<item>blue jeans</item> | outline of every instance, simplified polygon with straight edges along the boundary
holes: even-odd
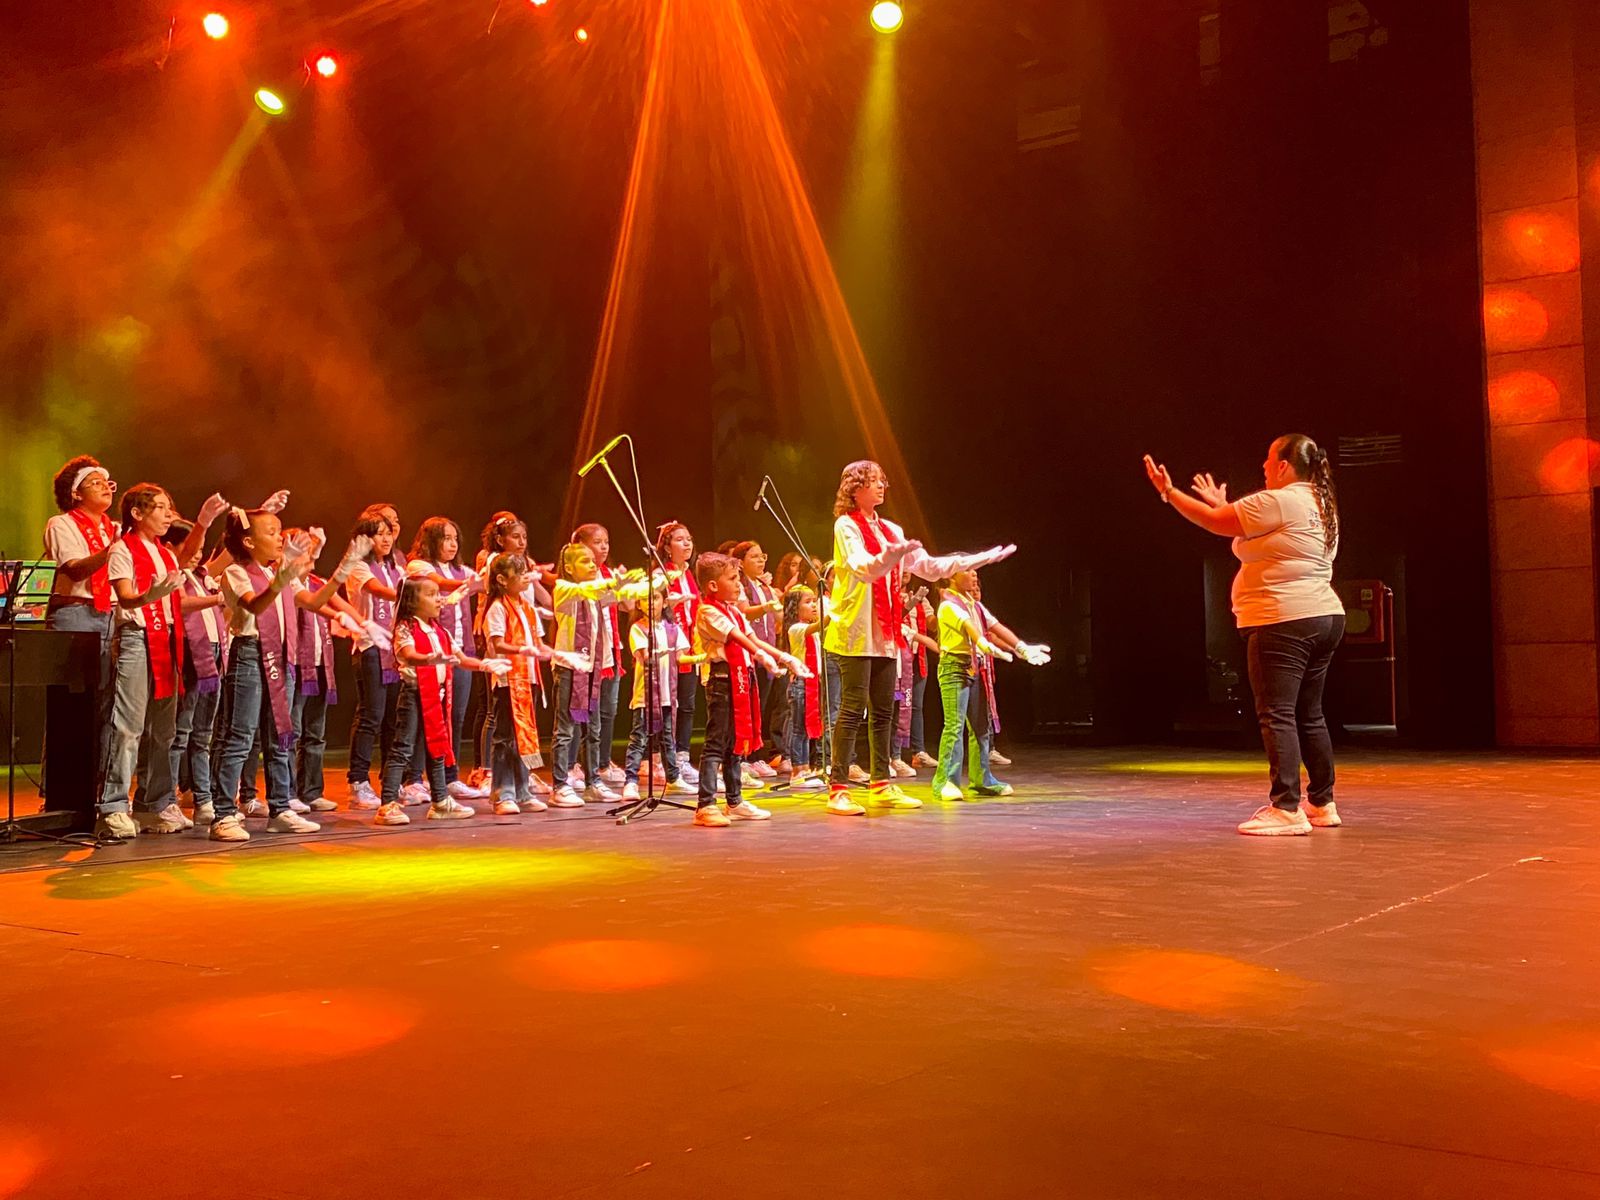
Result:
[[[944,714],[944,722],[938,766],[931,784],[935,793],[947,782],[959,786],[964,768],[965,725],[971,728],[977,790],[998,788],[1002,784],[993,776],[990,761],[993,739],[987,693],[978,685],[969,657],[952,654],[941,655],[938,671]]]
[[[174,780],[180,779],[185,762],[196,807],[213,801],[212,751],[214,722],[220,696],[220,690],[207,693],[192,691],[186,693],[180,706],[172,749],[172,771]]]
[[[144,764],[149,778],[140,777],[139,810],[155,814],[175,801],[171,753],[179,700],[177,694],[159,700],[153,694],[148,649],[144,630],[132,624],[122,624],[113,637],[114,666],[110,725],[105,734],[98,806],[100,815],[130,812],[130,792],[137,768],[141,765],[141,742],[147,747]]]
[[[297,690],[291,705],[295,732],[295,796],[306,802],[323,798],[325,789],[323,766],[326,742],[327,696],[325,690],[309,696]]]
[[[407,775],[415,749],[420,742],[421,765],[426,775],[432,800],[437,804],[448,798],[444,759],[433,754],[426,748],[425,737],[419,738],[422,728],[420,695],[417,684],[405,680],[400,686],[395,711],[395,731],[390,753],[383,764],[381,798],[385,804],[397,801],[402,780]]]
[[[512,704],[512,695],[510,686],[491,687],[490,707],[486,728],[492,735],[492,794],[496,799],[519,801],[531,795],[529,770],[518,746]]]
[[[798,678],[790,678],[787,687],[789,706],[787,755],[796,771],[820,767],[820,752],[821,740],[809,737],[806,730],[806,681]]]
[[[679,673],[677,681],[677,695],[678,703],[675,736],[676,750],[687,755],[691,747],[697,699],[700,690],[699,669]]]
[[[571,699],[573,688],[573,671],[557,665],[554,669],[555,685],[555,725],[552,755],[552,783],[557,788],[565,786],[577,753],[582,752],[586,786],[599,782],[598,739],[589,735],[589,722],[581,728],[570,713]]]
[[[725,663],[714,663],[705,688],[707,699],[707,723],[699,769],[698,806],[702,808],[716,804],[718,775],[720,771],[725,787],[726,802],[730,808],[740,803],[742,790],[741,760],[733,749],[736,733],[732,704],[731,668]]]
[[[913,754],[926,752],[925,737],[925,697],[930,676],[925,674],[915,677],[912,689],[912,707],[909,737],[909,748]],[[927,653],[936,660],[931,651]]]
[[[620,672],[600,682],[600,702],[598,720],[591,723],[589,733],[596,741],[596,756],[601,767],[606,766],[612,759],[614,733],[622,677]]]
[[[383,671],[379,649],[375,646],[354,655],[353,665],[357,688],[357,704],[353,719],[347,778],[352,787],[361,783],[370,783],[371,760],[376,749],[386,761],[390,753],[394,726],[394,708],[400,683],[384,684],[382,677]]]
[[[641,766],[649,752],[660,752],[664,776],[670,784],[680,778],[673,739],[675,733],[671,706],[664,706],[652,714],[644,707],[632,709],[632,728],[625,759],[624,770],[628,782],[639,784]],[[646,731],[645,717],[650,716],[652,728]]]
[[[451,721],[452,747],[458,763],[444,767],[447,785],[458,780],[466,712],[475,673],[457,665],[453,670],[452,686],[453,690]],[[409,757],[409,766],[404,780],[408,784],[420,781],[423,773],[425,740],[419,721]]]
[[[287,809],[293,786],[289,749],[280,745],[263,665],[259,638],[239,637],[232,642],[228,671],[222,686],[220,708],[223,731],[218,752],[214,802],[216,819],[237,814],[236,800],[245,763],[260,731],[266,773],[269,810],[274,817]],[[293,672],[287,668],[286,686],[293,687]]]

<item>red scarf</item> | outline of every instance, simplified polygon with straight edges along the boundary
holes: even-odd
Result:
[[[67,513],[78,527],[90,551],[90,557],[103,553],[116,538],[115,531],[108,517],[102,515],[97,522],[79,508],[72,508]],[[107,567],[105,563],[89,577],[95,611],[106,613],[111,611],[111,593]]]
[[[453,669],[450,663],[416,667],[425,743],[429,754],[449,767],[456,766],[452,735],[453,691]],[[439,622],[425,623],[414,618],[411,622],[414,647],[419,653],[430,656],[451,651],[452,647],[448,633]]]
[[[1000,724],[994,686],[994,660],[989,656],[974,651],[974,663],[980,684],[984,690],[988,706],[990,733],[1000,732]],[[988,639],[988,621],[981,601],[969,600],[970,611],[975,623],[986,640]]]
[[[901,569],[899,563],[872,582],[872,605],[874,618],[885,637],[891,645],[903,645],[903,598],[900,587]],[[870,555],[877,556],[884,547],[866,516],[858,509],[848,513],[861,533],[864,547]],[[892,544],[900,541],[887,525],[882,525],[884,540]]]
[[[823,721],[821,703],[821,686],[823,667],[820,654],[820,633],[805,637],[805,663],[812,676],[804,681],[805,695],[805,721],[807,737],[813,739],[820,738],[823,733]]]
[[[693,573],[692,564],[687,564],[672,590],[672,594],[677,597],[672,604],[675,622],[686,637],[692,639],[696,619],[700,593],[698,584]],[[694,664],[680,663],[678,668],[680,675],[697,669]],[[679,592],[677,584],[685,585]]]
[[[744,647],[730,638],[724,645],[724,652],[729,666],[735,731],[733,752],[740,757],[758,750],[762,740],[761,709],[759,691],[753,686],[751,657]],[[721,601],[707,599],[701,602],[721,612],[742,634],[750,635],[750,624],[738,610]]]
[[[927,676],[927,648],[919,639],[915,647],[915,676],[920,678]],[[914,610],[915,626],[918,633],[926,636],[928,631],[927,618],[923,603],[919,601]]]
[[[620,610],[620,605],[614,602],[610,604],[601,604],[600,609],[604,618],[610,625],[612,637],[614,674],[621,675],[624,670],[623,644],[617,614]],[[598,569],[601,577],[609,580],[615,577],[614,573],[608,565],[600,564]]]
[[[181,612],[182,587],[161,599],[142,606],[154,699],[166,699],[183,693],[184,626]],[[133,562],[135,591],[143,595],[161,578],[178,569],[176,558],[165,545],[157,545],[160,563],[137,533],[130,532],[121,539],[128,546]]]

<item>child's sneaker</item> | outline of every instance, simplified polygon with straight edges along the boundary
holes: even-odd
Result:
[[[770,811],[761,808],[746,800],[742,800],[736,804],[729,806],[727,814],[730,820],[761,821],[770,819],[771,815]]]
[[[545,812],[548,807],[545,801],[532,794],[526,794],[517,802],[522,813]]]
[[[601,803],[609,803],[619,801],[619,796],[603,783],[597,781],[584,790],[584,798],[586,802]]]
[[[709,804],[697,808],[693,821],[696,826],[712,828],[726,827],[731,823],[729,818],[716,804]]]
[[[569,784],[556,789],[549,802],[550,807],[559,808],[572,808],[583,807],[585,803],[583,797],[579,796],[574,788]]]
[[[210,840],[226,842],[242,842],[250,840],[250,835],[245,829],[241,818],[236,813],[211,822],[209,833]]]
[[[613,762],[608,762],[604,768],[599,772],[599,778],[603,783],[613,786],[621,785],[625,782],[626,776],[622,768]]]
[[[428,812],[428,820],[458,820],[471,818],[476,815],[476,810],[469,806],[463,805],[453,798],[447,795],[443,800],[432,802]]]
[[[621,795],[622,800],[628,802],[636,801],[640,799],[639,784],[630,781],[624,785]]]
[[[270,818],[266,827],[268,832],[279,833],[306,834],[320,832],[321,826],[287,809]]]
[[[399,802],[395,801],[380,806],[377,810],[374,817],[374,824],[381,826],[401,826],[410,824],[410,819]]]
[[[376,810],[381,807],[382,801],[369,781],[363,780],[352,787],[350,793],[350,809],[355,810]]]
[[[855,816],[864,815],[865,809],[851,797],[849,790],[842,786],[834,786],[830,790],[827,808],[830,813],[836,815]]]
[[[898,786],[891,784],[884,784],[871,788],[870,798],[874,805],[895,810],[913,810],[922,807],[922,801],[906,794]]]

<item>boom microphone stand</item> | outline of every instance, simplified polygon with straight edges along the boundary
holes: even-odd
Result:
[[[668,571],[657,553],[643,518],[642,492],[638,480],[636,453],[630,435],[622,434],[614,438],[577,472],[579,478],[585,477],[597,464],[605,471],[641,538],[645,555],[660,571],[664,583]],[[645,756],[646,794],[639,799],[626,802],[606,812],[621,826],[636,816],[648,815],[661,805],[687,810],[694,806],[656,795],[654,772],[651,766],[654,743],[654,725],[659,719],[659,705],[650,704],[653,678],[645,680]],[[631,501],[610,466],[607,456],[624,440],[628,443],[635,484],[635,502]],[[650,615],[650,600],[655,584],[655,571],[647,571],[648,585],[645,601],[645,618],[647,630],[646,670],[658,674],[655,639],[655,622]]]
[[[805,564],[806,573],[815,573],[814,562],[789,514],[776,485],[768,474],[763,479],[755,506],[756,512],[765,507]],[[818,675],[821,708],[825,719],[829,709],[829,699],[826,654],[824,650],[819,656]],[[822,761],[824,774],[829,769],[831,752],[831,739],[825,729],[822,741]],[[820,616],[823,612],[825,578],[819,575],[817,583]],[[786,782],[773,785],[773,790],[784,790],[790,785]],[[774,509],[773,498],[778,505]]]

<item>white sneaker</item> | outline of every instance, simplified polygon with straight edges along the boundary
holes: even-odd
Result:
[[[496,800],[493,811],[495,816],[509,816],[520,815],[522,811],[517,801],[507,799]]]
[[[749,768],[755,776],[761,779],[775,778],[777,774],[776,770],[765,761],[758,759],[748,764]]]
[[[1316,806],[1306,802],[1302,802],[1301,809],[1311,826],[1319,828],[1331,828],[1342,825],[1342,820],[1337,810],[1336,802],[1330,800],[1326,806]]]
[[[556,808],[571,808],[584,807],[585,801],[569,783],[556,789],[552,795],[549,805]]]
[[[698,786],[680,777],[666,785],[666,791],[668,795],[698,795]]]
[[[361,781],[351,789],[349,806],[353,810],[377,810],[383,803],[369,781]]]
[[[896,777],[905,778],[915,777],[917,773],[916,769],[902,759],[895,759],[890,762],[891,773]]]
[[[552,785],[537,774],[530,774],[529,781],[529,790],[535,794],[549,796],[553,790]]]
[[[373,824],[381,826],[401,826],[410,824],[410,819],[399,802],[395,801],[380,806],[376,811]]]
[[[533,795],[529,794],[522,797],[518,802],[520,809],[523,813],[543,812],[547,810],[548,806],[546,802]]]
[[[447,796],[441,801],[431,803],[427,816],[429,820],[458,820],[471,818],[476,815],[476,810],[460,803],[452,797]]]
[[[729,818],[715,803],[697,808],[693,821],[696,826],[712,828],[726,827],[731,823]]]
[[[624,769],[613,762],[608,762],[604,768],[599,772],[600,779],[603,783],[614,786],[622,785],[626,780]]]
[[[575,764],[569,769],[568,776],[568,783],[576,789],[582,789],[585,785],[585,773],[583,767]]]
[[[193,819],[197,823],[208,824],[215,820],[214,802],[209,801],[195,806]]]
[[[677,755],[680,777],[692,784],[697,784],[699,779],[698,771],[692,762],[688,751],[679,751]]]
[[[164,835],[180,833],[192,826],[174,803],[157,812],[141,812],[134,814],[133,819],[139,833]]]
[[[1305,813],[1299,810],[1290,812],[1268,805],[1262,807],[1248,820],[1238,825],[1237,830],[1242,834],[1261,836],[1294,836],[1310,834],[1312,827]]]
[[[932,756],[925,751],[917,751],[911,760],[911,764],[915,767],[928,767],[932,768],[938,766],[938,761]]]
[[[1013,786],[1008,783],[1003,782],[990,786],[978,786],[973,789],[979,795],[985,797],[1007,797],[1013,795],[1015,790]]]
[[[719,771],[715,785],[715,792],[718,794],[725,794],[726,790],[726,783]],[[698,795],[698,787],[697,792]]]
[[[140,827],[129,813],[117,812],[102,815],[97,819],[95,833],[97,838],[116,841],[133,840],[137,838],[140,832]]]
[[[996,750],[992,750],[990,756],[990,762],[994,765],[1004,767],[1012,766],[1012,759],[1008,757]]]
[[[770,819],[771,815],[770,811],[761,808],[746,800],[741,800],[738,804],[728,806],[727,815],[731,820],[762,821]]]
[[[939,800],[951,802],[964,801],[966,797],[961,788],[955,784],[947,781],[939,790]]]
[[[319,832],[322,827],[292,811],[286,810],[270,818],[266,827],[268,832],[304,834]]]
[[[854,801],[848,791],[840,789],[832,791],[827,802],[827,808],[830,813],[836,815],[855,816],[864,815],[866,810],[858,803]]]
[[[487,799],[488,795],[488,789],[474,787],[459,779],[447,784],[447,791],[450,797],[459,800]]]
[[[755,774],[749,764],[742,764],[741,769],[741,783],[744,790],[757,791],[762,790],[765,786],[763,780]]]
[[[209,826],[209,840],[228,842],[244,842],[250,840],[250,835],[246,830],[241,819],[236,813],[213,821]]]
[[[334,802],[324,797],[320,797],[307,802],[308,810],[314,812],[330,812],[335,811],[337,807]]]
[[[869,782],[869,777],[866,771],[858,765],[852,764],[848,770],[848,778],[850,783],[857,784],[865,784]]]
[[[420,782],[403,785],[399,793],[399,800],[401,804],[410,807],[431,803],[432,799],[430,787]]]
[[[922,801],[903,792],[897,785],[889,785],[871,788],[869,798],[875,806],[899,810],[913,810],[922,807]]]
[[[640,793],[638,784],[630,781],[626,783],[621,794],[621,799],[628,802],[640,800]]]
[[[304,814],[311,811],[311,807],[296,797],[291,797],[288,802],[288,806],[290,810],[298,814]]]
[[[255,818],[265,817],[270,814],[269,806],[259,799],[252,799],[241,805],[240,810],[243,816]]]
[[[618,794],[610,789],[605,783],[597,781],[585,788],[583,793],[585,801],[598,803],[607,802],[616,802],[619,798]]]
[[[813,773],[805,772],[791,777],[790,789],[794,791],[820,791],[828,786],[825,781]]]

